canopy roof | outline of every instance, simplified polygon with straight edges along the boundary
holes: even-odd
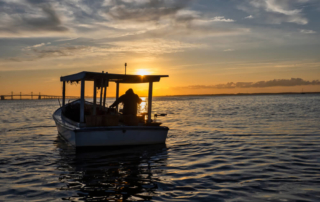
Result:
[[[168,77],[168,75],[143,75],[145,76],[139,75],[135,75],[115,74],[104,73],[92,72],[88,72],[84,71],[79,73],[78,73],[61,77],[60,76],[60,81],[68,81],[72,82],[76,81],[77,82],[82,80],[83,79],[86,81],[102,80],[101,79],[113,82],[124,83],[142,83],[155,82],[159,82],[161,77]]]

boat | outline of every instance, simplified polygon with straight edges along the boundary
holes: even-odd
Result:
[[[62,105],[53,114],[53,118],[56,124],[59,135],[69,144],[76,148],[89,147],[123,146],[134,145],[142,145],[161,144],[165,143],[169,129],[168,127],[164,126],[152,119],[152,105],[153,83],[159,82],[162,77],[168,77],[168,75],[138,75],[116,74],[83,71],[75,74],[59,77],[62,84]],[[148,108],[147,112],[139,114],[135,117],[127,117],[121,113],[118,107],[114,109],[106,107],[106,100],[107,88],[110,82],[116,82],[116,100],[119,96],[119,90],[120,84],[132,84],[149,83],[148,98]],[[73,82],[81,83],[80,99],[66,103],[66,83]],[[85,86],[86,82],[93,82],[93,102],[85,101]],[[97,102],[97,89],[100,89],[100,102]],[[154,114],[154,117],[160,116],[164,116],[167,114]]]

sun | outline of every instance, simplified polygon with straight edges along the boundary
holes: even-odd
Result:
[[[151,73],[144,69],[138,69],[136,73],[137,74],[142,76],[147,75],[149,75]]]

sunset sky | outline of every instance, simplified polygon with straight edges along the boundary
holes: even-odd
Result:
[[[297,92],[320,91],[320,0],[94,0],[46,0],[0,0],[0,95],[14,93],[27,93],[61,95],[61,87],[60,76],[86,71],[117,73],[124,73],[124,63],[128,63],[127,74],[142,72],[159,75],[170,75],[154,85],[154,95],[161,95],[273,92]],[[131,86],[140,96],[147,95],[147,84]],[[80,91],[79,85],[67,85],[67,95],[79,95]],[[107,96],[115,96],[115,85],[111,84]],[[86,95],[92,95],[92,83],[86,87]],[[121,85],[121,93],[128,89],[130,85]]]

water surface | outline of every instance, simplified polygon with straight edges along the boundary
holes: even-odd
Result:
[[[234,201],[320,201],[320,95],[300,95],[236,96],[190,97],[162,97],[154,98],[154,112],[169,113],[167,117],[159,119],[170,129],[166,145],[126,147],[119,147],[98,151],[76,151],[59,139],[51,115],[60,106],[56,100],[32,100],[0,101],[0,201],[102,201]],[[108,103],[113,101],[109,98]]]

